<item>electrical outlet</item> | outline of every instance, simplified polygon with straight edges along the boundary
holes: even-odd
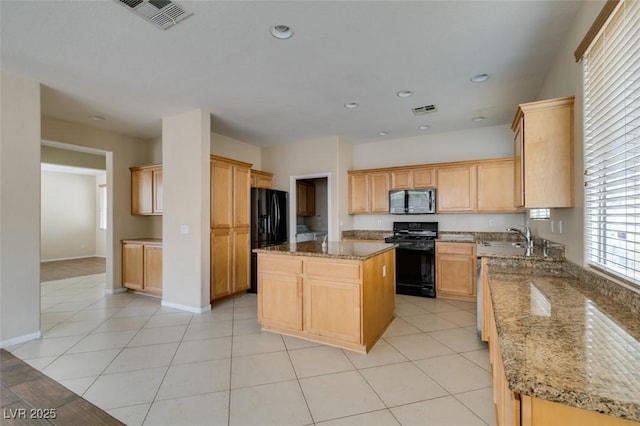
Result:
[[[184,225],[180,225],[180,234],[185,235],[189,233],[189,227],[190,226],[182,224]]]
[[[558,223],[558,231],[561,235],[563,233],[562,220],[559,220]]]
[[[489,219],[489,227],[491,228],[495,227],[495,219]]]
[[[554,233],[554,222],[552,219],[550,222],[550,232],[553,233]]]
[[[380,219],[377,220],[377,225],[380,226],[382,225],[382,220]]]

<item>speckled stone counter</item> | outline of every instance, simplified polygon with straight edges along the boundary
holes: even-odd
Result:
[[[331,258],[355,260],[364,260],[378,255],[386,251],[395,249],[396,244],[383,243],[351,242],[327,242],[327,249],[323,250],[321,241],[308,241],[299,243],[292,243],[256,249],[252,250],[256,253],[279,254],[297,256],[301,256]]]
[[[393,231],[389,230],[348,230],[344,231],[343,230],[341,235],[343,239],[368,240],[384,240],[385,238],[393,235]]]
[[[134,243],[153,244],[162,244],[162,239],[160,238],[136,238],[134,239],[124,239],[120,241],[123,243]]]
[[[493,304],[499,344],[509,387],[512,391],[542,399],[635,421],[640,421],[640,316],[637,309],[638,294],[628,292],[629,303],[620,303],[588,283],[584,283],[570,273],[564,262],[537,262],[530,259],[523,262],[506,259],[489,259],[488,264],[488,276],[490,292]]]

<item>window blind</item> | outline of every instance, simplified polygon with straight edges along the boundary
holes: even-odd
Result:
[[[611,15],[583,57],[584,102],[585,220],[585,258],[587,263],[640,286],[640,0],[622,0]]]

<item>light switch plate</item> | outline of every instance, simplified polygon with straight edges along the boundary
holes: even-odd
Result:
[[[189,227],[190,226],[182,224],[184,225],[180,225],[180,234],[185,235],[189,233]]]

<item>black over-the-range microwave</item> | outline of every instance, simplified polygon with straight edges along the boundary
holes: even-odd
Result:
[[[389,214],[434,214],[436,209],[435,188],[426,188],[422,189],[400,190],[389,190]]]

